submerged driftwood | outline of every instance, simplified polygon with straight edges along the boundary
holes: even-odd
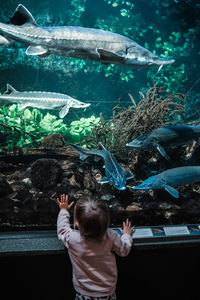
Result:
[[[105,121],[102,113],[100,114],[101,120],[101,124],[94,127],[91,134],[85,138],[88,148],[96,148],[99,141],[101,141],[107,149],[113,153],[118,159],[127,159],[127,151],[126,144],[135,138],[142,134],[152,131],[152,130],[171,123],[178,115],[182,116],[185,112],[183,104],[185,99],[184,95],[179,93],[172,94],[155,85],[149,89],[145,95],[140,92],[141,98],[137,106],[132,96],[129,94],[132,104],[132,105],[127,108],[122,107],[118,105],[113,108],[113,115],[111,121]]]

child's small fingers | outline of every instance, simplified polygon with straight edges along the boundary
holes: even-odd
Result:
[[[126,220],[126,224],[128,227],[130,223],[128,217]]]
[[[71,208],[73,206],[74,202],[72,202],[69,204],[69,208]]]
[[[66,202],[65,195],[64,193],[63,195],[63,203],[65,203]]]

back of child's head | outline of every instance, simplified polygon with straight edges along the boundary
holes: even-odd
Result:
[[[80,232],[81,236],[87,239],[101,240],[105,233],[109,225],[109,212],[108,208],[104,203],[97,200],[92,200],[88,199],[86,200],[79,200],[76,205],[75,207],[74,216],[75,223],[78,223],[78,225]]]

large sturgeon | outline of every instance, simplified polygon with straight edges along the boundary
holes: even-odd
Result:
[[[68,26],[46,27],[38,26],[35,20],[31,14],[23,5],[19,4],[14,14],[7,23],[9,24],[0,23],[0,45],[8,45],[14,41],[17,41],[29,46],[26,51],[26,55],[37,55],[43,57],[54,54],[99,62],[105,64],[114,64],[134,67],[143,67],[157,65],[161,66],[166,64],[170,64],[174,62],[174,60],[161,58],[152,53],[129,38],[115,33],[98,29],[88,28],[73,26]]]
[[[107,175],[97,182],[100,183],[109,183],[113,185],[116,189],[121,190],[125,190],[126,188],[126,181],[130,179],[134,178],[134,176],[130,171],[126,169],[122,169],[122,168],[113,155],[99,142],[98,145],[99,149],[91,150],[87,149],[71,143],[67,143],[76,150],[80,155],[80,159],[83,160],[87,159],[90,155],[102,157],[104,160],[105,164],[104,166],[105,170],[105,174],[105,175]]]
[[[7,89],[4,94],[0,95],[0,102],[1,100],[7,104],[8,103],[17,103],[18,105],[19,110],[23,109],[27,107],[34,107],[40,109],[54,110],[61,109],[59,113],[59,118],[64,118],[68,112],[71,107],[74,108],[85,108],[91,105],[89,104],[91,103],[85,103],[64,94],[51,92],[29,91],[20,92],[15,89],[9,84],[7,84]]]
[[[173,146],[184,145],[190,142],[194,141],[199,142],[200,134],[200,126],[188,125],[175,125],[171,126],[165,126],[155,129],[149,133],[143,134],[127,144],[125,145],[131,149],[129,150],[136,149],[145,149],[150,150],[155,148],[159,151],[162,156],[168,160],[170,160],[170,159],[166,152],[164,148]]]
[[[179,192],[173,187],[175,186],[187,184],[191,184],[196,182],[200,182],[200,166],[182,166],[184,167],[179,167],[171,169],[169,169],[159,174],[150,177],[142,182],[140,185],[131,187],[134,189],[138,189],[142,190],[147,189],[164,189],[174,197],[179,199]]]

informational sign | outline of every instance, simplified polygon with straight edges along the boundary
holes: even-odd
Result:
[[[170,226],[168,227],[163,227],[164,231],[166,236],[176,236],[185,235],[189,235],[190,233],[187,226]]]
[[[136,228],[134,231],[132,236],[134,237],[132,238],[140,238],[149,237],[153,237],[153,234],[151,228]]]

